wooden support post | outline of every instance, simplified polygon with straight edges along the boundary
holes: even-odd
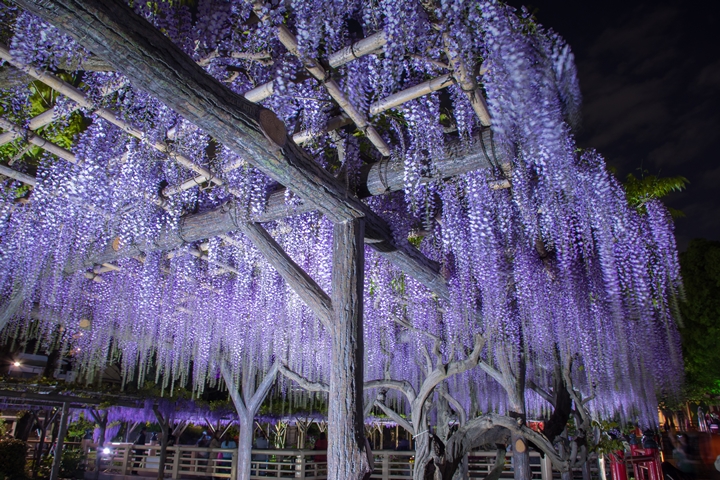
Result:
[[[249,371],[243,371],[242,380],[238,382],[227,364],[222,363],[220,367],[221,374],[228,388],[229,393],[238,414],[239,430],[237,450],[233,459],[233,466],[234,472],[232,478],[239,480],[251,480],[251,454],[254,431],[254,418],[264,400],[275,382],[280,364],[276,361],[271,367],[260,384],[256,386],[256,379],[257,371],[253,368]]]
[[[64,440],[67,432],[67,428],[69,413],[69,404],[64,401],[62,408],[62,413],[59,431],[56,437],[57,439],[51,473],[50,480],[56,480],[59,478],[62,455]]]
[[[605,458],[604,454],[600,454],[599,453],[598,458],[599,480],[608,480],[607,469]]]
[[[237,477],[238,463],[238,453],[236,450],[232,455],[231,465],[231,469],[230,478],[232,479],[236,479]],[[180,478],[178,477],[172,476],[174,477],[172,478]]]
[[[582,472],[583,480],[591,480],[592,477],[591,472],[590,465],[590,461],[586,459],[587,460],[583,463],[581,468]]]
[[[48,427],[55,419],[59,411],[57,408],[52,410],[52,417],[50,410],[46,410],[43,422],[40,424],[41,428],[41,433],[39,441],[36,446],[37,450],[33,461],[33,478],[37,478],[38,474],[38,471],[42,457]],[[39,424],[39,416],[36,418]]]
[[[180,465],[180,461],[182,453],[176,446],[170,447],[174,450],[173,463],[171,477],[173,479],[178,479],[179,477]],[[235,478],[234,473],[234,469],[231,478],[233,479]],[[237,457],[235,453],[233,455],[233,459]],[[233,464],[234,466],[234,459]]]
[[[363,417],[363,325],[364,235],[364,219],[358,218],[334,224],[333,249],[332,295],[333,310],[330,385],[328,409],[328,479],[362,480],[372,468],[365,447]]]

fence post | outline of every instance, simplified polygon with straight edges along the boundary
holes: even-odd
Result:
[[[125,445],[123,455],[123,468],[122,466],[123,475],[128,475],[128,461],[130,457],[130,452],[131,450],[129,445]]]
[[[389,455],[384,451],[380,454],[382,454],[382,479],[384,480],[388,480],[390,475],[389,468]]]
[[[546,456],[541,457],[541,476],[542,480],[552,480],[553,476],[552,471],[552,464],[550,459],[548,455],[544,455]]]
[[[295,478],[305,479],[305,454],[301,451],[298,456],[296,456]]]
[[[167,448],[174,452],[172,470],[171,477],[172,475],[172,479],[178,479],[179,477],[180,457],[181,459],[182,454],[179,448],[175,446]]]
[[[237,476],[237,449],[234,449],[231,459],[231,474],[230,478],[233,480],[238,477]]]

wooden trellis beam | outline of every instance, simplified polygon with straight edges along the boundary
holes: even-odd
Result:
[[[265,258],[278,272],[289,285],[317,316],[326,327],[330,325],[333,309],[330,298],[314,280],[301,268],[291,258],[265,229],[259,223],[247,222],[241,225],[240,231],[255,245]],[[227,243],[231,245],[237,245],[236,241],[226,235],[219,236]]]
[[[30,134],[33,137],[28,137],[28,141],[51,153],[55,154],[67,161],[76,165],[77,159],[73,153],[53,143],[40,138],[40,137]],[[226,273],[231,272],[239,275],[239,271],[233,267],[225,263],[210,259],[202,249],[193,248],[186,251],[191,255],[218,267]],[[36,179],[5,166],[0,165],[0,173],[34,187],[36,184]],[[95,266],[91,272],[85,272],[85,277],[96,282],[101,282],[100,274],[112,271],[117,271],[121,268],[107,262],[104,262],[101,267]],[[11,131],[21,130],[21,127],[0,118],[0,127],[7,129]],[[159,199],[147,199],[161,208],[165,207],[163,201]],[[168,255],[169,259],[173,255]]]
[[[288,137],[284,126],[273,113],[235,94],[220,82],[208,74],[168,38],[137,14],[123,0],[18,0],[19,5],[65,31],[92,52],[111,63],[134,83],[219,140],[236,153],[246,158],[259,169],[312,204],[335,223],[364,216],[366,225],[366,239],[372,242],[373,248],[391,257],[403,271],[443,297],[448,298],[447,287],[438,265],[409,245],[397,245],[387,224],[358,199],[346,194],[346,187],[318,164]]]
[[[237,243],[224,234],[237,229],[248,237],[308,305],[322,318],[327,318],[331,309],[329,298],[305,272],[293,262],[277,243],[259,224],[240,220],[231,205],[216,210],[182,218],[179,231],[166,232],[151,244],[123,248],[121,255],[115,242],[106,250],[103,260],[96,256],[83,266],[88,267],[101,262],[103,267],[94,267],[92,272],[86,272],[86,278],[97,282],[101,281],[100,274],[120,268],[108,262],[123,256],[128,256],[128,251],[137,258],[149,251],[175,249],[185,241],[192,242],[218,235],[229,244]],[[446,159],[437,161],[436,170],[441,177],[449,177],[480,168],[489,168],[496,160],[493,153],[491,132],[486,130],[472,142],[456,142],[448,147]],[[365,170],[365,195],[379,195],[391,191],[402,189],[404,184],[402,163],[384,161]],[[265,220],[276,220],[299,211],[289,212],[284,199],[284,191],[273,193],[268,200],[268,207],[263,215]],[[400,267],[413,268],[406,256],[388,252],[387,256]],[[211,262],[227,272],[239,273],[234,267],[216,261]],[[188,252],[201,260],[210,261],[201,250],[195,249]],[[297,208],[307,211],[312,210],[312,205],[304,204]],[[16,175],[25,175],[3,166],[0,173],[5,169]],[[26,175],[26,183],[34,184],[34,179]],[[71,161],[75,163],[74,154],[66,151]],[[161,202],[153,201],[161,207]]]
[[[328,327],[332,315],[332,305],[329,297],[306,272],[301,269],[272,237],[259,223],[238,221],[236,218],[233,223],[260,251],[266,259],[280,274],[293,289]],[[85,277],[94,282],[102,282],[102,274],[111,271],[118,271],[122,268],[105,261],[101,266],[94,266],[92,270],[85,272]],[[225,273],[231,272],[239,275],[238,270],[231,266],[221,262],[210,259],[202,250],[202,245],[200,249],[195,248],[188,250],[189,254],[219,267]],[[76,159],[72,152],[67,151],[47,141],[42,148],[60,149],[64,151],[64,158],[72,163],[76,163]],[[231,245],[238,245],[234,240],[226,235],[219,235],[225,242]],[[402,256],[398,256],[396,262],[407,262]],[[149,250],[145,250],[134,256],[138,258]],[[112,249],[117,252],[117,247],[113,241]],[[157,205],[163,208],[162,202],[154,201]],[[14,173],[22,175],[8,168],[4,167]],[[170,259],[174,254],[167,254]],[[34,183],[34,179],[27,177]],[[14,128],[20,127],[9,125]]]

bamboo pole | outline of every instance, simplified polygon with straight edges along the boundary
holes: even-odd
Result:
[[[329,60],[331,67],[337,68],[365,55],[372,53],[383,47],[387,43],[384,32],[378,32],[330,55]],[[350,124],[354,121],[346,112],[328,120],[326,127],[322,132],[304,131],[294,134],[293,139],[297,144],[305,143],[324,134]],[[274,80],[256,87],[244,94],[245,98],[255,103],[260,102],[274,94]],[[198,176],[179,185],[168,187],[162,192],[166,196],[171,196],[194,187],[205,182],[204,177]],[[224,169],[225,173],[237,169],[239,165]]]
[[[14,59],[4,45],[0,44],[0,57],[26,73],[32,76],[84,107],[89,107],[93,105],[83,93],[56,77],[23,64]],[[224,181],[213,174],[208,170],[197,165],[189,159],[181,154],[170,152],[167,145],[161,142],[155,142],[148,145],[161,152],[167,154],[180,165],[199,173],[197,177],[185,183],[191,183],[196,184],[211,181],[217,185],[225,185]],[[118,117],[116,113],[106,109],[99,109],[95,112],[102,118],[117,126],[136,138],[141,139],[145,137],[144,133]],[[28,134],[28,140],[46,150],[74,163],[76,162],[74,155],[61,147],[39,138],[34,138],[32,134]],[[166,187],[162,195],[169,196],[179,192],[175,187]],[[242,192],[229,188],[229,192],[237,196],[243,196]],[[0,118],[0,127],[4,128],[9,129],[11,124],[7,122],[8,128],[5,127]]]
[[[448,32],[444,32],[442,36],[446,54],[453,72],[454,77],[470,102],[474,111],[479,118],[482,126],[491,126],[491,119],[484,96],[477,84],[473,75],[469,72],[460,55],[453,47],[452,40]]]
[[[65,401],[62,406],[62,415],[61,417],[59,431],[56,438],[56,442],[53,462],[52,463],[52,468],[50,476],[50,480],[56,480],[59,478],[61,463],[64,440],[67,432],[69,409],[69,404]]]
[[[13,132],[19,136],[24,136],[27,142],[37,146],[72,163],[77,163],[75,155],[71,152],[29,131],[23,129],[23,128],[4,119],[0,118],[0,127],[6,130]]]
[[[328,56],[330,67],[337,68],[365,55],[372,53],[383,47],[387,43],[384,32],[379,32],[359,41]],[[261,101],[269,97],[274,94],[274,80],[256,87],[244,94],[245,98],[256,103]]]
[[[50,109],[31,119],[28,125],[28,130],[36,130],[53,122],[55,118],[55,107]],[[0,146],[9,143],[17,138],[21,137],[21,134],[13,130],[0,134]]]
[[[482,125],[487,126],[491,126],[491,119],[484,96],[477,83],[474,75],[465,63],[460,54],[455,48],[453,40],[449,32],[445,29],[442,34],[443,48],[446,54],[453,76],[470,102]],[[423,7],[430,17],[436,17],[435,12],[437,8],[435,0],[420,0]],[[436,29],[441,30],[440,25],[435,24]]]
[[[30,186],[34,187],[36,184],[36,179],[25,174],[14,170],[10,168],[0,164],[0,174],[1,174],[19,181]]]
[[[53,107],[38,115],[30,119],[27,128],[32,131],[37,130],[53,122],[57,119],[57,107],[53,105]],[[0,134],[0,146],[4,145],[20,137],[22,135],[14,131],[11,131]],[[103,89],[100,95],[104,97],[118,90],[127,83],[124,81]],[[80,108],[80,105],[78,105],[67,113],[70,114]]]
[[[261,101],[271,96],[274,92],[274,80],[271,81],[254,88],[244,94],[244,97],[250,101],[256,103]]]
[[[298,144],[306,143],[307,142],[322,135],[343,127],[352,123],[352,119],[347,114],[343,113],[338,116],[330,118],[327,122],[325,129],[321,131],[312,131],[308,130],[299,132],[293,135],[293,140]]]
[[[390,148],[374,127],[368,121],[365,115],[354,107],[334,79],[330,78],[326,71],[319,62],[313,59],[303,59],[300,54],[296,37],[283,24],[278,27],[277,35],[280,41],[291,53],[303,61],[306,70],[318,80],[323,83],[329,94],[347,114],[350,117],[360,130],[364,131],[367,137],[380,152],[384,156],[390,156]]]
[[[453,83],[452,75],[446,74],[393,94],[385,98],[372,103],[369,109],[371,115],[376,115],[382,112],[403,104],[432,92],[445,88]]]
[[[384,31],[380,31],[334,53],[328,57],[328,63],[333,68],[337,68],[363,56],[370,54],[384,47],[387,41]]]

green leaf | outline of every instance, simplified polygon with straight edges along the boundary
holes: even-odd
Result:
[[[627,203],[641,213],[645,213],[645,204],[652,200],[660,199],[674,192],[678,192],[684,190],[689,182],[687,178],[681,176],[667,177],[659,177],[655,175],[649,175],[646,170],[641,170],[639,178],[632,174],[628,174],[624,183]],[[671,213],[674,219],[685,215],[681,211],[673,209]]]

